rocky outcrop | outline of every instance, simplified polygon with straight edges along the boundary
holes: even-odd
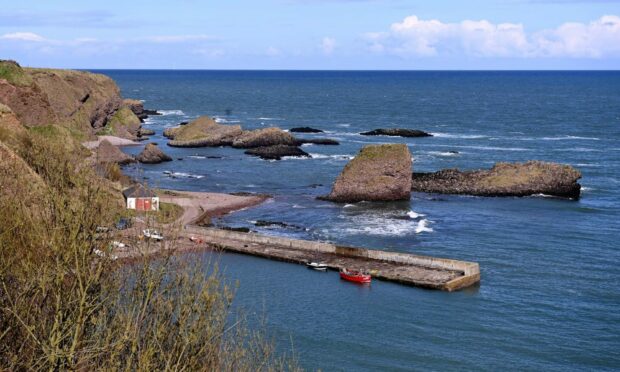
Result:
[[[359,133],[362,135],[371,136],[377,136],[381,135],[386,136],[411,137],[429,137],[433,135],[420,130],[405,129],[401,128],[379,128],[381,129],[376,129],[366,132]]]
[[[297,139],[292,135],[279,128],[271,127],[272,128],[267,128],[248,131],[244,131],[241,135],[235,138],[232,143],[232,146],[236,148],[250,148],[271,146],[280,145],[297,146]]]
[[[386,201],[409,200],[411,191],[412,159],[408,147],[404,144],[388,144],[386,145],[373,145],[365,146],[354,159],[349,162],[334,183],[331,193],[321,199],[339,202]]]
[[[229,146],[233,144],[233,140],[238,136],[242,134],[242,128],[238,125],[224,125],[216,123],[214,120],[207,116],[202,116],[186,125],[166,129],[163,134],[172,140],[168,142],[168,145],[174,147],[206,147]]]
[[[570,166],[554,163],[535,161],[531,161],[524,163],[497,163],[489,170],[461,171],[457,169],[447,169],[432,173],[413,173],[412,191],[451,194],[461,194],[483,196],[525,196],[542,194],[575,199],[579,198],[581,186],[577,181],[581,178],[581,173]]]
[[[113,134],[132,139],[136,136],[140,121],[131,109],[136,109],[134,101],[127,101],[125,106],[121,107],[123,102],[120,96],[120,91],[114,81],[107,76],[80,71],[49,69],[41,69],[23,68],[13,61],[0,61],[0,102],[10,107],[21,123],[27,127],[33,127],[55,125],[61,126],[92,139],[93,129],[106,134]],[[118,126],[119,122],[124,128],[112,128],[108,125]]]
[[[113,145],[108,141],[104,139],[99,145],[95,152],[94,157],[95,163],[117,163],[123,165],[135,162],[135,159],[121,151],[119,148]]]
[[[17,117],[9,107],[0,103],[0,142],[3,142],[13,149],[18,146],[19,141],[27,135],[27,130],[19,121]]]
[[[119,137],[136,141],[138,138],[141,127],[141,123],[137,116],[127,107],[122,107],[110,117],[106,126],[99,134],[113,135]]]
[[[256,156],[258,156],[263,159],[272,160],[281,160],[281,158],[286,156],[301,157],[310,157],[310,155],[296,146],[284,145],[275,145],[273,146],[259,147],[251,149],[245,151],[245,154]]]
[[[155,135],[155,131],[154,130],[148,129],[141,127],[138,132],[138,137],[143,137],[148,136]]]
[[[168,161],[172,161],[172,158],[166,154],[154,143],[148,143],[144,148],[140,154],[136,156],[136,160],[141,163],[150,164],[157,164]]]
[[[290,132],[295,133],[323,133],[324,131],[322,130],[309,127],[305,126],[307,127],[298,127],[292,128],[288,131]]]
[[[307,139],[303,138],[305,139],[297,139],[297,145],[307,144],[324,145],[339,145],[340,143],[334,139],[322,138],[311,139]]]

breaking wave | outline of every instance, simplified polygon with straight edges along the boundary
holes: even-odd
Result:
[[[186,114],[181,110],[157,110],[157,112],[164,116],[174,115],[181,116]]]

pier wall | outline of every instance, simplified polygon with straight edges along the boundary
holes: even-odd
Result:
[[[478,263],[441,258],[363,248],[342,246],[327,242],[301,240],[257,234],[252,232],[248,233],[225,230],[214,228],[208,228],[193,226],[186,226],[186,232],[220,239],[230,239],[250,243],[263,244],[287,247],[310,252],[317,252],[333,254],[346,257],[357,257],[388,262],[426,267],[441,270],[461,271],[464,275],[446,284],[449,286],[462,288],[478,282],[480,278],[480,271]]]

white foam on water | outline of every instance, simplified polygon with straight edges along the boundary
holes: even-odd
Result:
[[[328,155],[324,154],[310,153],[313,159],[332,159],[342,161],[350,160],[354,158],[354,155],[342,154]]]
[[[315,144],[311,143],[305,143],[300,146],[302,147],[307,147],[312,146]]]
[[[450,152],[432,151],[428,151],[427,154],[436,156],[447,157],[455,157],[460,155],[460,153]]]
[[[582,186],[581,189],[582,192],[591,191],[596,190],[590,187],[588,187]]]
[[[580,167],[599,167],[603,166],[599,164],[583,163],[578,163],[573,165]]]
[[[194,155],[190,155],[186,157],[189,157],[187,158],[202,159],[206,159],[206,156]]]
[[[560,140],[592,140],[596,141],[600,140],[600,138],[594,137],[586,137],[578,136],[566,135],[562,135],[564,136],[547,137],[543,137],[540,139],[545,140],[555,141]]]
[[[416,219],[424,216],[426,215],[422,214],[416,212],[412,210],[408,212],[407,211],[407,216],[408,216],[412,219]]]
[[[350,124],[337,124],[336,126],[340,127],[344,127],[346,128],[350,127]]]
[[[164,116],[175,115],[179,115],[177,116],[184,115],[186,114],[181,110],[157,110],[157,112]]]
[[[489,137],[486,135],[482,135],[462,134],[442,133],[443,132],[431,132],[430,135],[431,133],[434,137],[445,138],[449,138],[470,139],[477,139],[485,138]]]
[[[203,175],[199,175],[188,173],[180,172],[164,171],[163,173],[167,175],[172,178],[181,178],[200,179],[205,177]]]
[[[348,208],[356,206],[353,204],[346,204],[345,203],[344,208]]]
[[[419,234],[425,232],[433,232],[433,229],[429,227],[428,226],[429,221],[425,219],[423,219],[419,221],[415,229],[416,234]]]
[[[212,119],[217,123],[221,124],[228,123],[239,123],[242,121],[235,119],[229,119],[216,116]]]

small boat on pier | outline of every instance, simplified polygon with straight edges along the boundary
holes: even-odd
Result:
[[[328,267],[326,264],[317,262],[307,262],[306,265],[308,268],[313,269],[319,271],[326,271]]]
[[[358,283],[366,284],[371,282],[371,275],[360,271],[350,270],[346,268],[342,268],[340,271],[340,277],[341,279],[353,282]]]

